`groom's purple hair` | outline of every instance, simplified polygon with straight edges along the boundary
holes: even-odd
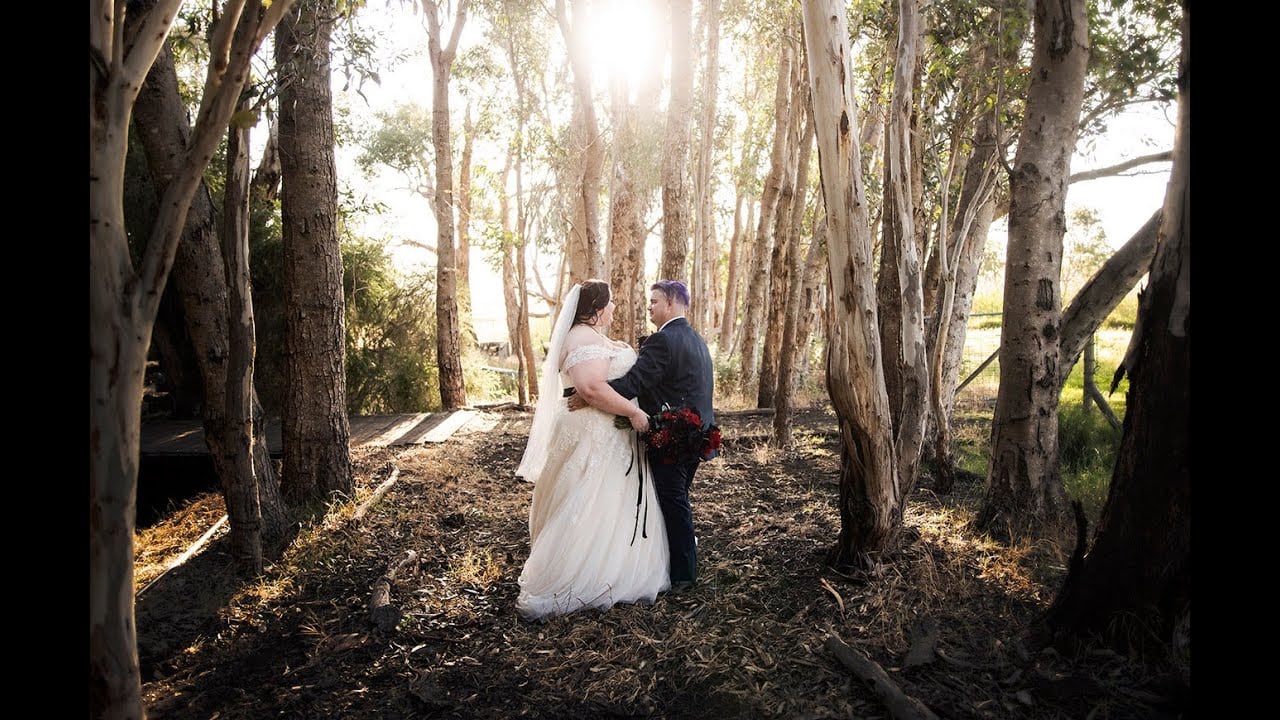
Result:
[[[669,301],[674,301],[686,307],[690,307],[690,299],[688,287],[683,281],[675,280],[660,280],[651,285],[651,290],[657,290],[663,293]]]

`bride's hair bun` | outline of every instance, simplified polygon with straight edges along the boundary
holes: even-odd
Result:
[[[579,283],[580,289],[580,294],[573,324],[585,324],[607,306],[611,299],[611,293],[609,285],[606,281],[595,279],[589,279]]]

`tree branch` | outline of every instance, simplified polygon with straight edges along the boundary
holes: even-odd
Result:
[[[1172,150],[1141,156],[1113,165],[1092,170],[1071,174],[1068,179],[1069,184],[1119,175],[1126,171],[1143,165],[1161,162],[1167,162],[1172,160]]]

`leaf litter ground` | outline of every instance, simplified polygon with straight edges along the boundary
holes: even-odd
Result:
[[[798,412],[792,449],[771,449],[767,442],[771,417],[748,413],[721,417],[726,453],[699,469],[691,495],[699,541],[700,581],[689,593],[660,595],[655,603],[576,613],[541,623],[523,621],[514,611],[519,571],[528,551],[527,516],[531,486],[514,479],[531,416],[516,409],[492,409],[444,444],[356,451],[356,496],[304,524],[289,550],[258,579],[240,580],[231,570],[224,529],[203,550],[156,581],[137,599],[138,640],[149,718],[878,718],[890,715],[870,684],[854,676],[823,644],[833,634],[879,664],[900,688],[943,718],[1172,718],[1184,716],[1190,671],[1154,666],[1099,648],[1068,657],[1050,649],[1030,655],[1018,639],[1023,629],[1048,605],[1062,580],[1068,548],[1047,540],[997,544],[971,530],[983,483],[971,476],[946,496],[935,495],[924,477],[909,500],[903,542],[872,571],[853,577],[827,567],[823,558],[840,530],[837,509],[840,446],[835,417],[819,406]],[[209,492],[137,534],[136,585],[141,590],[225,512],[220,495]],[[404,614],[398,626],[386,632],[369,620],[370,588],[412,550],[417,556],[391,582],[391,600]],[[397,468],[397,483],[357,522],[352,513]],[[907,660],[914,641],[935,637],[922,663]]]

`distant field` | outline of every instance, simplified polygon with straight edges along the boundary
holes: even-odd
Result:
[[[1123,356],[1131,335],[1130,330],[1104,328],[1096,333],[1096,348],[1097,370],[1094,382],[1106,393],[1115,370]],[[960,380],[964,379],[980,364],[998,348],[1001,329],[997,328],[970,328],[967,333],[960,376]],[[999,379],[999,362],[997,358],[961,392],[958,402],[993,405],[996,398]],[[1083,386],[1083,361],[1077,363],[1064,391],[1064,402],[1079,398],[1078,392],[1073,395],[1073,390]],[[1118,413],[1123,403],[1123,392],[1127,387],[1126,380],[1112,397],[1108,398]]]

